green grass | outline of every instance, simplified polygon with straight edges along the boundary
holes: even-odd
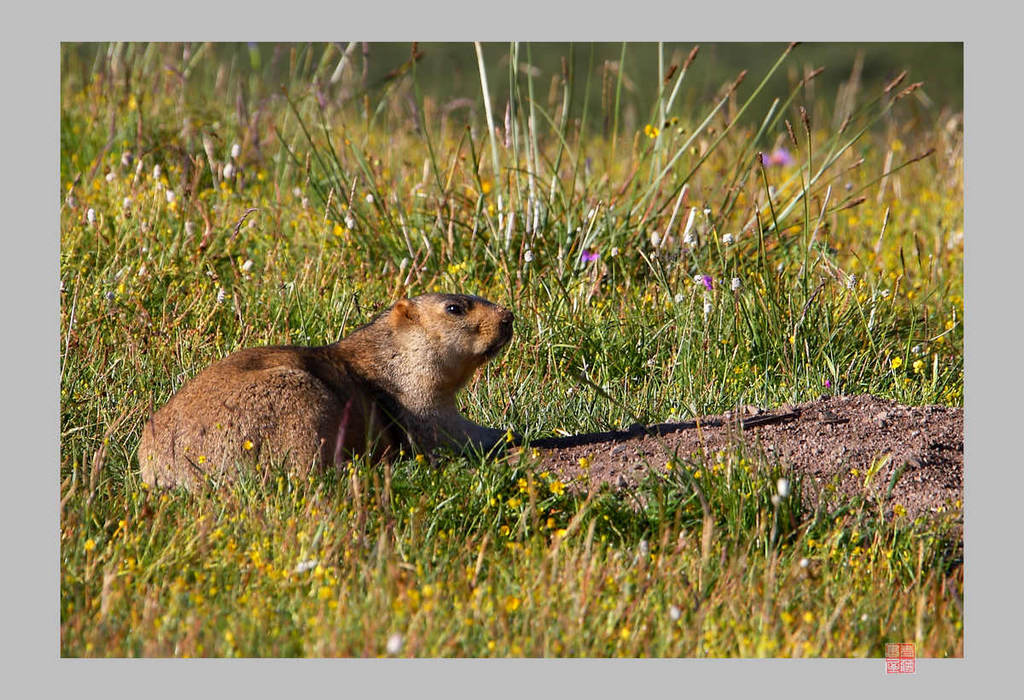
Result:
[[[753,66],[741,84],[708,103],[682,103],[687,70],[679,69],[648,106],[617,99],[572,101],[572,81],[601,80],[582,71],[562,79],[520,74],[509,94],[490,94],[496,133],[487,129],[481,93],[473,94],[477,118],[439,103],[418,84],[414,63],[374,93],[360,92],[357,54],[331,85],[339,56],[300,45],[287,50],[291,72],[282,92],[197,46],[125,45],[101,50],[87,67],[65,46],[61,110],[61,651],[63,655],[378,655],[400,634],[399,655],[521,656],[879,656],[886,642],[914,641],[921,656],[963,655],[960,505],[930,518],[888,521],[864,500],[802,503],[800,483],[776,506],[770,499],[785,468],[750,450],[698,457],[684,455],[644,483],[641,501],[608,492],[576,495],[532,463],[441,457],[435,464],[408,458],[389,467],[360,464],[302,481],[283,473],[200,494],[149,491],[140,484],[134,450],[146,416],[204,365],[242,346],[332,342],[402,295],[438,290],[478,293],[516,311],[513,345],[470,386],[462,403],[473,420],[533,435],[596,430],[725,410],[740,403],[772,406],[832,392],[873,394],[911,404],[963,404],[963,182],[961,121],[951,112],[907,106],[910,77],[888,93],[856,95],[856,106],[807,100],[806,87],[793,83],[765,115],[747,108],[767,96],[758,86],[792,62]],[[761,166],[757,155],[783,148],[793,162]],[[526,62],[530,46],[508,48]]]

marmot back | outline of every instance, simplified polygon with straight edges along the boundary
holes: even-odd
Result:
[[[343,462],[355,455],[368,455],[374,459],[390,459],[403,449],[429,451],[441,446],[488,449],[503,438],[504,431],[474,424],[459,413],[455,395],[480,367],[506,346],[512,336],[513,316],[510,311],[481,298],[467,295],[431,294],[401,300],[368,324],[334,344],[320,347],[283,346],[242,349],[202,370],[153,415],[144,428],[137,452],[143,480],[151,485],[193,487],[210,475],[233,478],[236,468],[262,470],[280,462],[301,473]]]

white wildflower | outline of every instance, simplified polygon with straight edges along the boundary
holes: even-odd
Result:
[[[370,193],[368,193],[365,198],[365,202],[372,204],[374,201],[374,196]]]
[[[611,257],[616,257],[619,253],[619,249],[616,247],[612,247],[609,253],[610,258]]]
[[[705,301],[703,307],[703,313],[706,318],[711,312],[713,308],[711,301]]]
[[[174,202],[176,197],[175,193],[172,189],[168,189],[165,193],[166,200],[169,204]]]
[[[727,233],[722,236],[722,243],[727,246],[731,245],[734,241],[734,237],[733,234]]]
[[[120,162],[123,167],[129,167],[133,160],[133,155],[130,150],[125,150],[122,154]]]
[[[195,226],[194,222],[190,221],[186,221],[184,228],[186,236],[190,237],[194,234],[195,230]]]
[[[695,284],[702,284],[703,282],[703,276],[698,274],[693,277],[693,280]]]
[[[160,179],[162,172],[161,166],[158,164],[153,167],[153,179],[158,180]]]
[[[857,281],[857,276],[854,274],[850,274],[847,279],[846,283],[846,287],[851,290],[855,288]]]
[[[737,291],[742,287],[741,278],[737,277],[732,278],[730,286],[732,291]]]
[[[238,143],[234,143],[231,148],[230,153],[232,158],[237,159],[240,155],[241,151],[241,147]]]
[[[244,272],[250,272],[254,264],[253,260],[247,259],[241,266],[241,270]]]
[[[217,292],[216,299],[217,304],[223,303],[227,295],[225,291],[222,287],[219,287]]]
[[[232,179],[235,174],[235,166],[230,161],[224,165],[222,172],[224,179]]]
[[[681,610],[675,605],[670,605],[669,610],[669,616],[672,621],[678,621],[681,616]]]
[[[681,293],[677,293],[674,297],[674,302],[678,304],[683,302],[685,298],[683,294]]]
[[[315,559],[311,559],[309,560],[301,561],[295,566],[294,573],[300,574],[313,569],[320,563]]]
[[[587,220],[592,219],[594,218],[596,214],[596,210],[594,209],[590,209],[587,214]]]
[[[660,235],[657,231],[653,231],[650,235],[650,242],[653,247],[659,247],[662,239]]]
[[[112,171],[111,171],[106,174],[105,178],[108,183],[113,182],[116,178],[116,174]]]
[[[787,497],[790,492],[790,484],[787,478],[780,478],[777,482],[777,487],[778,495],[783,498]]]
[[[523,255],[524,262],[529,263],[533,261],[534,257],[532,250],[530,248],[526,248]]]
[[[398,633],[394,633],[388,637],[386,644],[386,652],[391,655],[396,655],[401,652],[404,642],[402,635]]]
[[[810,563],[808,558],[805,557],[800,559],[799,564],[800,567],[805,569],[809,566],[809,562]]]
[[[131,197],[127,196],[123,198],[122,205],[124,209],[128,209],[130,206],[132,201]]]
[[[356,224],[356,220],[349,213],[345,217],[345,224],[347,228],[351,230],[355,228]]]
[[[96,217],[94,208],[89,208],[86,214],[86,218],[89,225],[94,225]]]

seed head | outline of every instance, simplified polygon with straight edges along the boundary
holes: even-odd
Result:
[[[696,207],[691,207],[687,220],[684,226],[683,235],[683,242],[688,245],[692,245],[694,241],[692,234],[692,229],[697,209]]]

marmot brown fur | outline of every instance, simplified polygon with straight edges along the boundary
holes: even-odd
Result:
[[[193,487],[208,474],[232,478],[235,468],[263,468],[279,462],[299,471],[339,464],[357,454],[388,460],[404,449],[426,452],[440,446],[489,449],[504,438],[504,431],[478,425],[461,416],[454,397],[478,368],[496,355],[512,338],[513,316],[510,311],[481,298],[467,295],[428,294],[400,301],[366,325],[334,344],[317,347],[283,346],[242,349],[213,364],[184,385],[145,425],[137,451],[143,480],[151,485]]]

